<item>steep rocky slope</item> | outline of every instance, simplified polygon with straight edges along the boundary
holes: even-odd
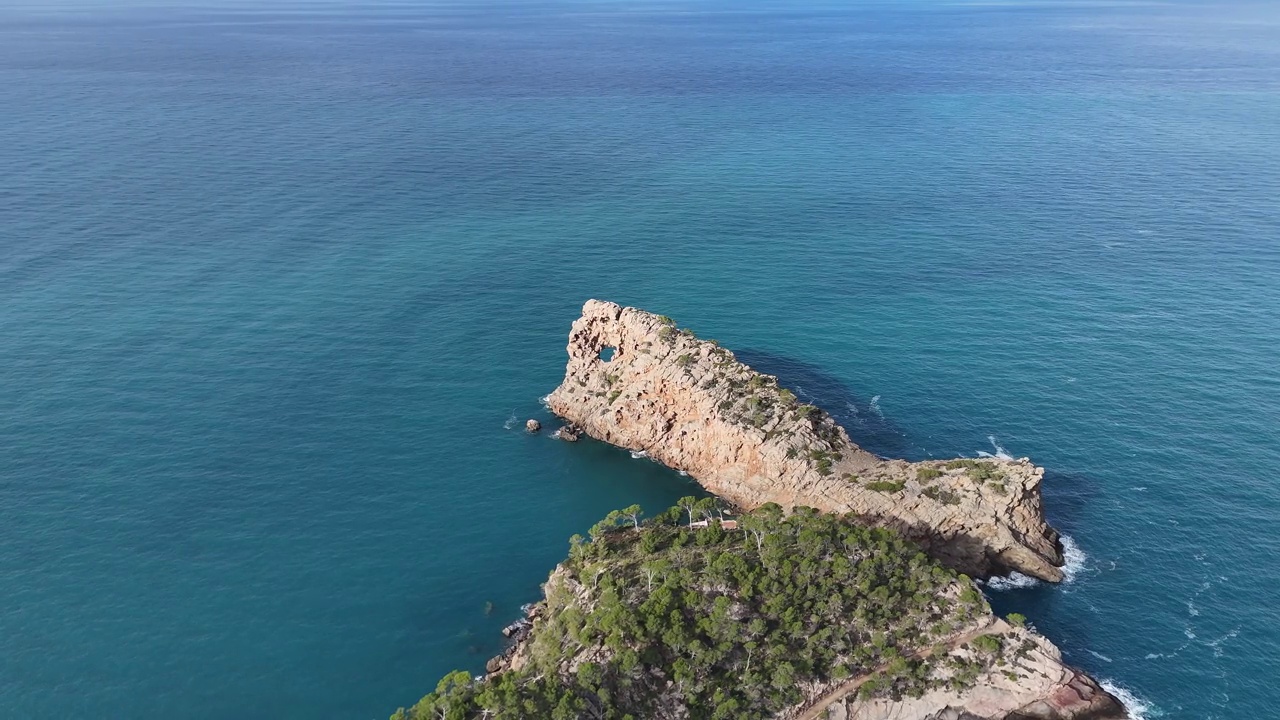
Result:
[[[547,398],[550,409],[597,439],[646,454],[666,465],[687,472],[710,491],[747,510],[772,501],[784,507],[807,506],[828,512],[857,514],[865,522],[896,528],[946,565],[979,578],[1013,571],[1050,581],[1060,581],[1063,561],[1058,535],[1044,520],[1040,491],[1043,470],[1024,459],[1013,461],[992,459],[916,462],[882,459],[854,445],[841,427],[821,409],[802,403],[771,376],[760,374],[736,360],[732,352],[677,328],[669,318],[607,302],[589,300],[570,331],[565,381]]]

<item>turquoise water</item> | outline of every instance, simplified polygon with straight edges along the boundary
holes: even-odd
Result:
[[[1273,528],[1280,515],[1280,10],[1263,3],[1037,4],[672,2],[427,4],[318,2],[6,3],[0,10],[0,718],[378,718],[415,699],[455,666],[476,670],[501,647],[498,632],[567,550],[566,538],[617,506],[662,507],[695,489],[686,478],[598,443],[563,444],[519,430],[561,376],[568,325],[589,296],[662,311],[818,399],[873,452],[913,458],[1004,451],[1045,465],[1048,515],[1078,547],[1068,584],[993,590],[998,608],[1024,612],[1080,665],[1142,703],[1146,718],[1266,718],[1280,705],[1280,545]]]

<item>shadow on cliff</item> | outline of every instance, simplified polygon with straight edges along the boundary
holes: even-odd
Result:
[[[910,445],[905,432],[881,412],[878,406],[878,396],[868,398],[858,395],[839,378],[816,365],[760,350],[747,349],[733,351],[736,357],[757,371],[776,376],[781,386],[792,390],[802,400],[815,405],[829,413],[847,432],[854,443],[871,452],[883,457],[913,459],[924,459],[920,449]]]
[[[801,399],[816,405],[831,414],[845,429],[854,442],[865,449],[882,457],[921,460],[934,457],[910,442],[908,432],[880,411],[875,397],[868,398],[855,393],[843,380],[813,364],[765,351],[748,349],[734,352],[737,358],[758,371],[777,376],[780,385],[794,391]],[[1069,535],[1081,526],[1093,499],[1100,490],[1095,481],[1081,474],[1051,470],[1046,468],[1043,492],[1048,520],[1061,532]],[[959,447],[959,442],[949,444],[944,441],[939,445]]]
[[[873,398],[861,397],[839,378],[816,365],[760,350],[747,349],[734,352],[738,359],[759,371],[778,377],[779,384],[792,390],[802,399],[826,410],[844,427],[853,441],[867,450],[883,457],[917,460],[927,457],[922,449],[911,444],[905,430],[881,413]],[[1068,613],[1056,612],[1056,606],[1064,602],[1063,592],[1074,582],[1084,582],[1095,571],[1088,559],[1083,559],[1074,581],[1059,585],[1043,582],[1002,590],[989,589],[987,594],[996,612],[1002,615],[1015,611],[1024,613],[1070,654],[1069,661],[1096,671],[1085,654],[1092,633],[1091,624]],[[1071,536],[1083,528],[1093,500],[1101,490],[1095,480],[1083,474],[1046,469],[1042,490],[1047,519],[1062,535]],[[926,552],[947,566],[975,571],[963,558],[981,557],[984,544],[979,538],[960,536],[944,547],[930,547]],[[927,527],[898,528],[916,539],[928,537]]]

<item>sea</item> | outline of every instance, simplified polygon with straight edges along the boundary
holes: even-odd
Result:
[[[998,612],[1020,612],[1145,719],[1256,720],[1280,711],[1280,3],[1239,1],[901,0],[0,0],[0,718],[375,720],[417,700],[452,668],[479,672],[577,532],[632,502],[655,512],[699,490],[691,478],[599,442],[566,443],[523,431],[526,418],[557,427],[541,400],[562,379],[568,328],[589,297],[666,313],[836,415],[861,445],[888,458],[1027,457],[1045,467],[1044,502],[1069,551],[1068,579],[1058,586],[1006,578],[986,587]]]

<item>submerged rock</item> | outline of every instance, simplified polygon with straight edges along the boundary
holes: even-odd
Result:
[[[1045,522],[1040,492],[1043,470],[1026,460],[991,459],[918,462],[882,459],[857,446],[827,412],[800,402],[772,376],[764,375],[737,361],[730,351],[676,327],[670,318],[591,299],[570,332],[565,380],[547,399],[551,410],[571,423],[556,433],[563,440],[577,440],[576,431],[648,456],[697,479],[706,489],[747,510],[772,502],[787,508],[806,505],[826,512],[855,513],[870,523],[894,527],[916,541],[941,562],[978,578],[1015,571],[1052,582],[1061,581],[1063,560],[1058,533]],[[601,352],[612,349],[607,361]]]

